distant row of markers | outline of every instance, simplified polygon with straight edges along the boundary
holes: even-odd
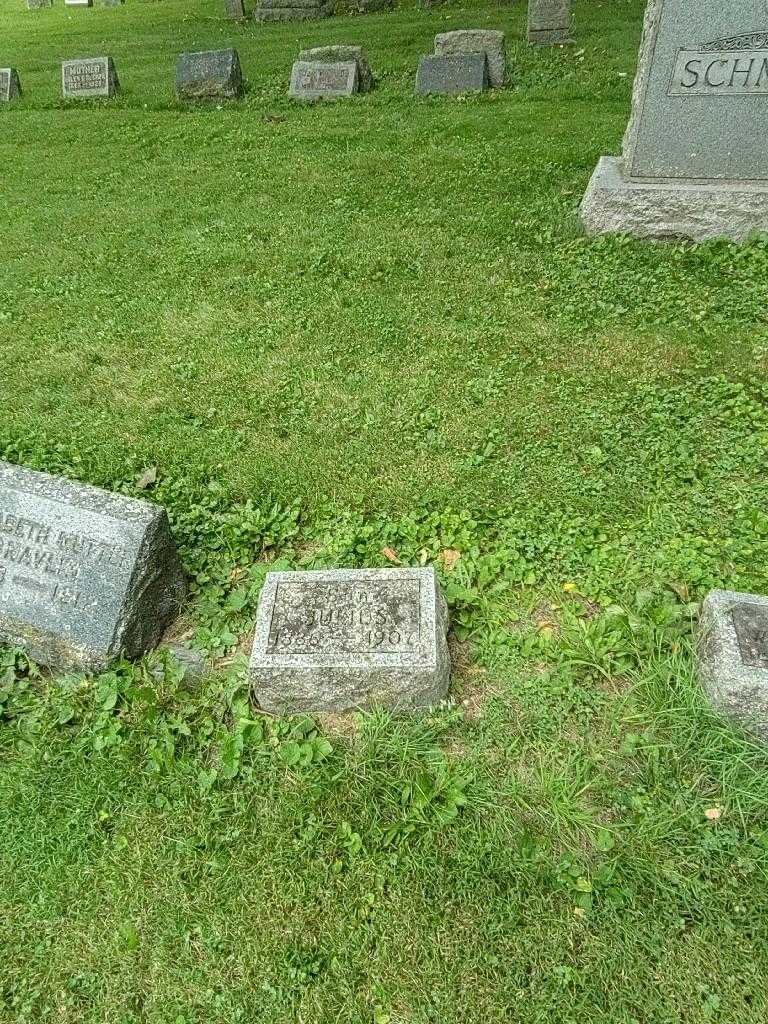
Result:
[[[482,92],[488,88],[501,88],[507,80],[505,36],[500,30],[470,29],[437,34],[433,54],[421,58],[416,77],[416,93],[451,95]],[[291,72],[289,96],[301,100],[331,99],[369,91],[374,87],[374,77],[363,47],[345,44],[319,47],[300,52]],[[176,91],[179,98],[193,100],[239,99],[244,93],[243,77],[238,52],[233,48],[181,54],[176,71]],[[112,98],[121,87],[113,59],[109,56],[62,61],[61,70],[61,90],[63,99]],[[8,102],[22,95],[17,69],[0,67],[0,102]],[[85,0],[67,0],[81,4]]]

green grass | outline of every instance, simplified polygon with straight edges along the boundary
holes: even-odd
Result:
[[[694,673],[690,629],[696,603],[710,586],[767,589],[768,245],[647,245],[581,236],[576,208],[599,155],[621,149],[643,10],[640,0],[576,1],[577,47],[535,52],[523,44],[524,5],[465,5],[295,26],[229,25],[217,0],[130,0],[120,9],[26,11],[24,0],[0,0],[0,64],[19,68],[25,98],[0,114],[3,257],[0,261],[0,452],[6,458],[135,494],[142,470],[156,465],[160,480],[149,495],[167,506],[193,585],[182,629],[218,666],[203,688],[190,693],[169,664],[158,684],[145,667],[120,666],[96,680],[41,678],[19,653],[7,653],[0,682],[0,1021],[177,1024],[296,1021],[318,1024],[765,1021],[768,959],[768,757],[706,711]],[[386,545],[406,563],[436,562],[452,607],[456,669],[452,703],[420,721],[257,722],[249,717],[236,650],[246,650],[259,588],[269,566],[383,565]],[[478,99],[414,99],[415,67],[437,31],[474,25],[506,29],[514,86]],[[330,105],[295,107],[285,96],[291,63],[299,47],[343,40],[365,44],[380,84],[373,94]],[[178,52],[236,44],[249,85],[246,99],[221,108],[178,105],[171,89]],[[63,104],[57,96],[60,59],[111,53],[124,89],[111,103]],[[454,570],[443,567],[445,550],[462,552]]]

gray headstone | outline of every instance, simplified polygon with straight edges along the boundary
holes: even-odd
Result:
[[[436,55],[450,55],[472,53],[484,53],[487,58],[489,86],[496,88],[503,87],[506,76],[506,63],[505,36],[503,32],[492,30],[459,30],[435,35],[434,46]]]
[[[529,43],[541,45],[559,45],[571,43],[571,0],[529,0],[528,11],[527,37]]]
[[[378,705],[401,711],[430,707],[446,697],[451,669],[447,647],[447,609],[433,569],[336,570],[269,574],[260,598],[250,671],[254,697],[263,709],[275,713],[342,711]]]
[[[93,7],[93,0],[64,0],[65,6]]]
[[[53,0],[27,0],[27,6],[29,10],[35,10],[52,7],[53,5]]]
[[[366,53],[361,46],[345,44],[316,47],[300,51],[298,57],[298,61],[329,63],[342,63],[352,61],[356,62],[358,66],[358,91],[367,92],[374,88],[374,77]]]
[[[623,231],[641,236],[706,238],[725,236],[739,241],[753,231],[768,231],[768,161],[765,154],[765,139],[768,128],[768,5],[762,0],[723,0],[717,4],[692,3],[688,0],[649,0],[633,98],[633,109],[621,159],[603,158],[594,175],[582,207],[582,216],[589,232]]]
[[[187,99],[199,99],[238,98],[243,95],[243,78],[238,53],[234,48],[223,49],[225,50],[184,53],[178,59],[176,74],[176,90],[179,97]]]
[[[21,89],[19,77],[15,68],[0,68],[0,102],[9,102],[21,96]]]
[[[768,598],[750,594],[716,590],[709,594],[703,603],[698,642],[698,659],[700,679],[710,702],[722,714],[746,728],[757,732],[764,740],[768,740]]]
[[[258,21],[266,23],[271,22],[306,21],[328,18],[333,12],[333,3],[325,3],[309,2],[309,0],[260,0],[259,6],[254,12],[254,18]]]
[[[358,91],[358,65],[356,61],[333,63],[313,62],[298,60],[293,65],[289,90],[289,95],[295,99],[307,100],[328,99],[352,95]]]
[[[466,54],[450,56],[426,56],[421,58],[417,73],[415,90],[417,95],[440,94],[453,95],[472,92],[480,92],[486,90],[488,83],[487,59],[484,54]]]
[[[243,0],[225,0],[225,13],[227,18],[234,20],[244,20],[246,16],[245,8]]]
[[[62,96],[66,99],[101,97],[113,97],[119,88],[119,82],[112,58],[107,56],[84,59],[62,61]]]
[[[124,4],[125,0],[102,0],[103,6],[108,7],[116,7],[120,6]]]
[[[154,646],[178,611],[184,592],[184,580],[164,509],[154,505],[0,462],[0,638],[8,643],[25,647],[40,662],[54,667],[97,670],[119,655],[138,657]]]

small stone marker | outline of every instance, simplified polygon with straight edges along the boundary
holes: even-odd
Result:
[[[0,462],[0,639],[26,648],[40,663],[67,669],[99,670],[118,654],[136,658],[154,646],[177,612],[184,593],[184,580],[164,508],[56,477]]]
[[[768,597],[715,589],[708,595],[703,604],[698,642],[698,660],[701,682],[710,701],[717,710],[742,726],[757,733],[768,742]]]
[[[254,18],[261,22],[278,22],[315,20],[329,17],[333,12],[333,3],[318,0],[259,0],[259,5],[254,11]]]
[[[62,96],[66,99],[101,97],[113,97],[119,88],[119,82],[112,57],[97,57],[86,59],[62,61]]]
[[[768,232],[768,162],[764,145],[768,127],[768,5],[762,0],[723,0],[716,4],[692,3],[688,0],[649,0],[633,96],[632,113],[621,158],[602,157],[583,200],[581,216],[589,233],[625,232],[639,237],[707,239],[723,236],[740,242],[754,231]]]
[[[18,98],[21,96],[21,89],[20,82],[17,70],[13,68],[0,68],[0,102],[9,102]]]
[[[278,714],[331,711],[339,712],[376,705],[403,711],[429,707],[444,699],[449,685],[450,667],[447,645],[447,608],[433,568],[408,568],[269,573],[260,598],[255,637],[249,671],[254,697],[263,709]]]
[[[528,11],[527,37],[529,43],[540,45],[564,45],[572,42],[571,35],[571,0],[529,0]]]
[[[417,73],[415,90],[417,95],[440,94],[451,95],[484,91],[488,85],[487,59],[484,54],[462,54],[464,55],[426,56],[421,58]]]
[[[124,5],[125,0],[102,0],[103,6],[108,7],[116,7]]]
[[[354,61],[358,66],[358,91],[367,92],[373,89],[375,83],[373,74],[366,54],[362,46],[343,44],[317,47],[300,51],[298,57],[299,61],[328,63],[333,64]]]
[[[27,0],[27,6],[29,10],[36,10],[46,8],[53,6],[53,0]]]
[[[334,63],[313,62],[298,60],[293,65],[289,90],[289,94],[293,99],[314,100],[325,98],[334,98],[352,95],[358,91],[358,63],[353,61]]]
[[[246,14],[243,0],[225,0],[225,11],[226,17],[232,20],[245,20]]]
[[[64,0],[65,6],[70,6],[93,7],[93,0]]]
[[[487,30],[460,30],[435,35],[434,50],[436,55],[451,55],[471,53],[484,53],[487,59],[489,85],[494,88],[503,88],[506,76],[505,34],[501,31]]]
[[[222,50],[185,53],[178,58],[176,74],[176,90],[179,97],[186,99],[199,99],[238,98],[243,95],[243,81],[241,67],[237,51],[232,48]]]

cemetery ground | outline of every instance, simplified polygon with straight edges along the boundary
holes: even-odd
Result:
[[[165,504],[193,586],[180,633],[215,663],[216,672],[200,683],[161,657],[99,675],[50,678],[13,650],[3,654],[0,704],[0,1020],[174,1024],[273,1021],[469,1024],[478,1021],[764,1021],[768,962],[768,756],[706,711],[693,670],[691,617],[710,587],[767,590],[768,245],[657,245],[582,237],[575,212],[598,155],[620,151],[643,12],[639,0],[576,4],[576,47],[538,52],[523,45],[524,6],[471,5],[268,27],[226,24],[215,0],[130,1],[122,8],[27,13],[22,4],[1,0],[2,59],[20,69],[24,99],[0,113],[2,457]],[[242,680],[258,592],[267,569],[400,564],[437,564],[451,608],[455,665],[452,703],[418,719],[286,720],[253,715]],[[471,99],[413,98],[415,68],[437,32],[466,26],[506,30],[514,86]],[[295,106],[285,97],[292,60],[302,46],[362,42],[380,82],[374,93],[334,104]],[[171,98],[178,52],[235,44],[250,87],[243,102],[191,108]],[[124,88],[117,100],[74,106],[58,99],[60,59],[111,53]]]

